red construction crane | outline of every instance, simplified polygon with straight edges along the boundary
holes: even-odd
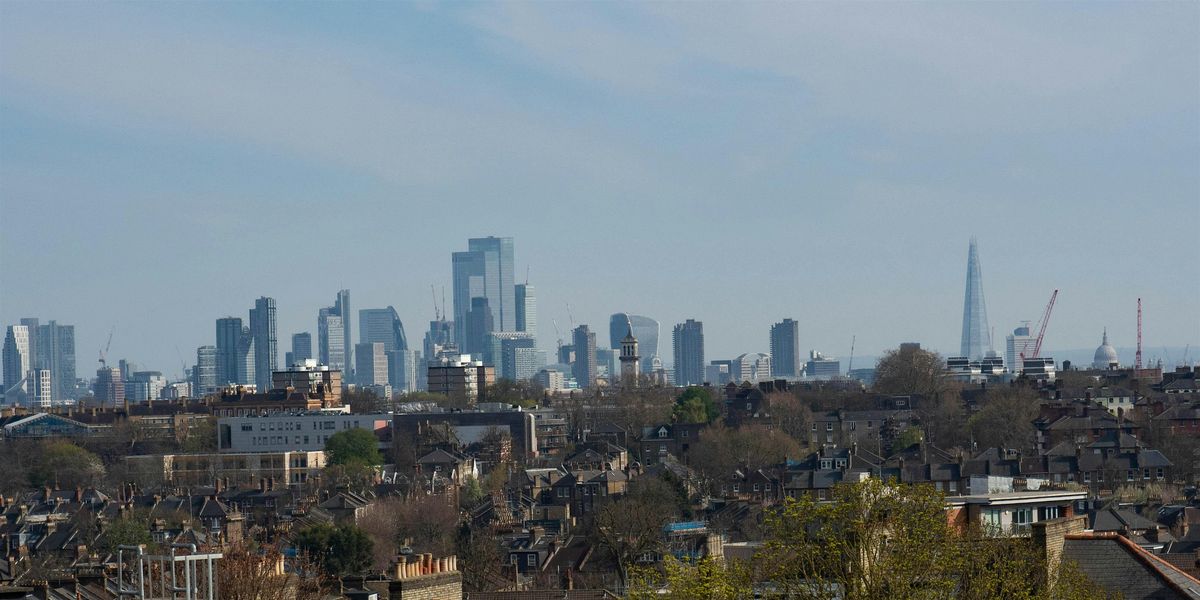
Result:
[[[1040,322],[1039,332],[1037,336],[1032,354],[1030,358],[1036,358],[1039,356],[1044,336],[1052,310],[1056,301],[1058,291],[1056,288],[1052,294]],[[1022,352],[1022,359],[1026,358]]]
[[[1137,372],[1142,370],[1143,363],[1142,360],[1142,308],[1141,299],[1138,297],[1137,306],[1137,348],[1135,356],[1135,377]]]

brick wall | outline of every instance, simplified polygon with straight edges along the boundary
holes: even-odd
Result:
[[[389,591],[391,600],[462,600],[463,596],[462,583],[462,576],[460,572],[450,572],[426,575],[392,582],[389,587]]]
[[[1048,581],[1057,570],[1061,560],[1065,536],[1082,532],[1086,526],[1086,516],[1080,515],[1032,523],[1032,539],[1037,550],[1046,564]]]

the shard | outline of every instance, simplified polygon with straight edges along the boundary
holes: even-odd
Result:
[[[990,331],[988,323],[982,281],[982,276],[976,239],[972,236],[969,247],[962,327],[961,348],[960,356],[967,357],[973,361],[982,360],[991,347],[990,338]]]

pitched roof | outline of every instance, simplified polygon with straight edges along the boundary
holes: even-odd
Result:
[[[1062,553],[1063,560],[1074,562],[1083,575],[1109,593],[1118,593],[1127,598],[1163,598],[1176,597],[1200,599],[1200,581],[1194,578],[1162,559],[1145,550],[1129,539],[1115,534],[1093,534],[1069,535],[1065,537]]]

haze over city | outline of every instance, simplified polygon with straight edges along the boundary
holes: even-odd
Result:
[[[968,238],[978,237],[989,317],[998,341],[1022,320],[1037,321],[1052,290],[1061,290],[1045,344],[1050,349],[1095,348],[1105,327],[1118,348],[1135,345],[1136,298],[1143,298],[1146,353],[1200,344],[1200,250],[1194,228],[1200,212],[1200,40],[1193,34],[1200,10],[1196,3],[895,5],[534,4],[303,4],[282,13],[265,5],[1,4],[0,17],[0,323],[31,316],[75,324],[79,373],[90,373],[96,351],[115,327],[110,354],[174,375],[200,345],[213,344],[213,319],[245,313],[259,295],[277,299],[279,339],[316,328],[317,311],[348,287],[356,309],[394,305],[415,340],[452,287],[450,257],[469,237],[512,236],[516,247],[516,279],[537,286],[541,348],[554,348],[553,319],[569,341],[571,323],[589,323],[605,343],[608,315],[622,311],[655,317],[668,329],[689,317],[704,321],[709,358],[767,351],[768,326],[786,316],[798,320],[802,347],[845,358],[856,335],[856,354],[872,356],[908,340],[953,356],[959,345]]]

